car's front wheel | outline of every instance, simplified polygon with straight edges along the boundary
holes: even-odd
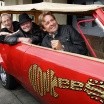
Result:
[[[17,84],[15,78],[12,76],[6,73],[4,68],[0,65],[0,75],[2,86],[6,88],[7,89],[15,89]]]

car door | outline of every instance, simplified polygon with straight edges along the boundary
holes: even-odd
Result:
[[[79,104],[85,104],[83,103],[87,102],[87,104],[99,104],[99,102],[103,100],[103,97],[99,96],[102,95],[102,91],[98,97],[97,93],[99,93],[99,90],[101,87],[100,81],[101,82],[103,81],[103,77],[104,71],[103,72],[104,66],[104,62],[94,58],[89,58],[89,57],[76,54],[72,53],[62,52],[55,51],[51,49],[45,48],[43,48],[39,46],[32,46],[25,52],[23,60],[22,68],[24,72],[22,73],[23,79],[23,84],[33,95],[38,97],[46,103],[51,104],[60,104],[67,103],[69,100],[71,104],[73,104],[77,102]],[[93,96],[100,98],[97,102],[95,99],[91,98],[89,98]]]
[[[11,75],[13,76],[20,81],[22,81],[23,74],[21,73],[25,72],[23,70],[25,69],[22,68],[23,60],[24,55],[26,50],[31,46],[26,44],[20,43],[19,44],[11,46],[10,45],[6,45],[5,48],[4,48],[2,53],[4,53],[1,55],[5,57],[3,58],[5,61],[7,69],[6,72],[7,72]]]

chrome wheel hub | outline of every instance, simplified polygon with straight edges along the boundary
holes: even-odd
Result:
[[[6,81],[7,77],[3,67],[1,65],[0,68],[0,74],[1,80],[4,85],[6,84]]]

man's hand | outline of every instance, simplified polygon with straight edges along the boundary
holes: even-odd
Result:
[[[63,47],[59,40],[52,40],[51,43],[52,48],[56,50],[63,50]]]
[[[18,39],[18,42],[22,42],[31,43],[33,41],[29,38],[21,37]]]

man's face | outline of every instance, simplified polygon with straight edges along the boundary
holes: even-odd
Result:
[[[44,18],[44,21],[42,22],[43,28],[44,26],[43,30],[49,32],[47,33],[51,33],[51,34],[56,32],[58,28],[58,24],[56,20],[50,15],[46,15]]]
[[[5,16],[2,17],[1,22],[2,20],[2,25],[9,30],[10,30],[12,26],[12,22],[11,18],[5,15]]]
[[[32,26],[32,22],[30,21],[28,21],[20,25],[21,29],[25,32],[29,32],[31,30]]]

